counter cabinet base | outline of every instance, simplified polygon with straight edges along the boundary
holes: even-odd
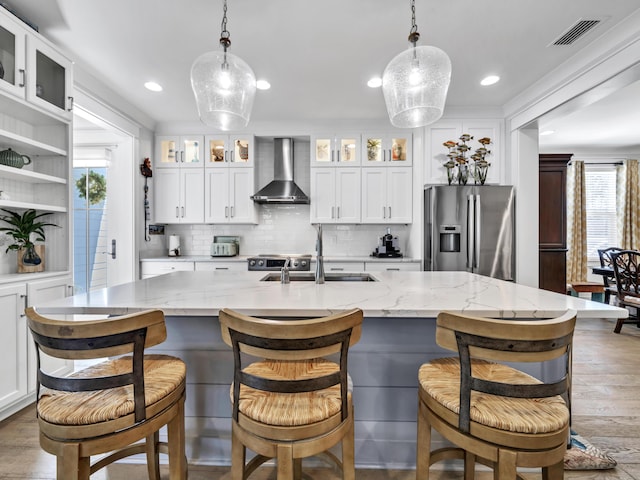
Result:
[[[431,359],[451,355],[435,344],[435,318],[373,318],[369,317],[364,319],[361,341],[351,349],[349,357],[349,371],[354,383],[355,453],[356,468],[414,469],[416,454],[417,406],[417,373],[420,366]],[[231,456],[231,409],[229,391],[233,373],[233,362],[231,350],[221,339],[218,317],[166,316],[168,338],[160,347],[152,350],[183,358],[187,365],[187,398],[185,406],[186,440],[187,456],[190,464],[229,465]],[[534,375],[553,376],[554,372],[534,366],[528,372]],[[445,447],[445,441],[436,437],[434,441]],[[324,465],[321,459],[315,458],[309,461]]]

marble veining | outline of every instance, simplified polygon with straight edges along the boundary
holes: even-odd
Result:
[[[160,308],[169,316],[217,316],[219,309],[226,308],[236,309],[251,315],[276,316],[319,316],[354,307],[362,308],[366,317],[421,318],[433,318],[442,310],[462,311],[473,315],[512,318],[546,318],[558,315],[568,309],[576,309],[580,318],[626,318],[628,314],[627,310],[603,304],[465,272],[373,272],[378,282],[328,282],[318,285],[313,282],[292,282],[288,284],[260,281],[266,272],[200,271],[180,271],[87,293],[36,306],[42,313],[57,314],[120,314],[151,308]]]

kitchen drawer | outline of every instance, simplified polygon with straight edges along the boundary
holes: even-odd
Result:
[[[418,262],[366,262],[365,267],[365,271],[421,271],[421,264]]]
[[[209,262],[195,262],[195,271],[215,271],[219,270],[224,271],[247,271],[248,267],[246,261],[213,261]]]
[[[364,262],[330,262],[324,261],[324,268],[325,272],[339,271],[354,272],[363,272],[365,267]],[[315,264],[311,264],[311,270],[315,272]]]
[[[194,262],[184,261],[155,261],[153,262],[141,262],[141,278],[143,279],[152,277],[177,271],[194,271]]]

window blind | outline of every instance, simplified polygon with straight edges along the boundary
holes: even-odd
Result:
[[[587,164],[585,168],[585,181],[587,228],[587,251],[588,261],[600,261],[596,250],[619,245],[617,229],[616,210],[616,170],[614,165],[609,166],[605,165],[591,166]]]

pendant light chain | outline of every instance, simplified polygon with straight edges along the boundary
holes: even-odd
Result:
[[[409,42],[413,44],[414,48],[416,47],[416,44],[419,39],[420,35],[417,30],[417,26],[415,16],[415,0],[411,0],[412,22],[410,33],[408,37]]]
[[[224,0],[223,13],[223,18],[221,24],[221,32],[220,43],[223,47],[225,54],[227,49],[231,45],[230,37],[230,33],[227,29],[227,0]]]

